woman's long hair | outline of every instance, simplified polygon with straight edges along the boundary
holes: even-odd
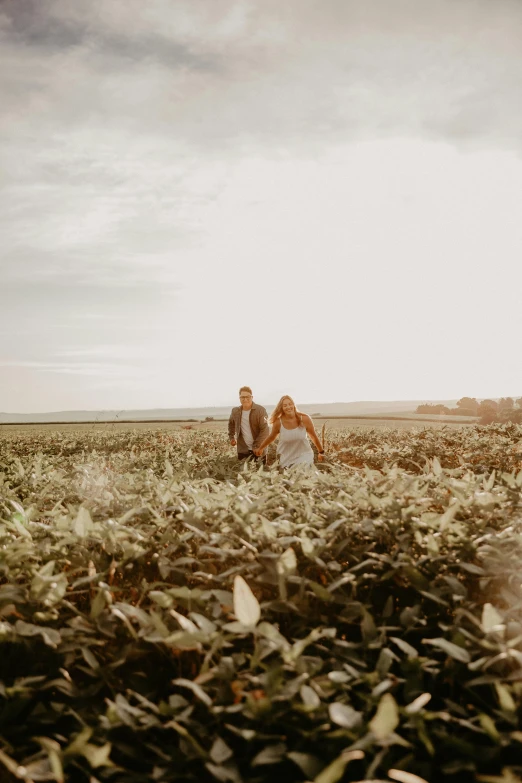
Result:
[[[290,400],[294,407],[294,413],[298,421],[298,425],[301,426],[302,422],[302,417],[301,413],[297,409],[294,400],[288,395],[283,395],[277,404],[275,408],[271,414],[268,421],[272,424],[283,416],[283,402],[286,400]]]

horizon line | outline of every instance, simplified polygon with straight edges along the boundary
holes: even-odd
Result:
[[[24,412],[16,411],[0,411],[0,415],[17,416],[25,416],[32,415],[39,416],[59,414],[84,413],[103,413],[114,412],[123,413],[129,411],[147,411],[154,410],[159,411],[204,410],[212,410],[221,408],[236,407],[236,405],[228,403],[221,405],[181,406],[169,407],[109,408],[74,408],[68,409]],[[427,404],[449,402],[462,398],[461,397],[439,399],[429,398],[403,399],[359,400],[344,401],[340,400],[317,402],[307,402],[299,403],[303,406],[337,405],[380,404],[414,403]],[[483,399],[497,400],[510,397],[510,395],[502,395],[502,397],[474,397],[479,401]],[[517,395],[511,395],[512,400],[518,399]],[[275,405],[275,403],[264,403],[268,406]]]

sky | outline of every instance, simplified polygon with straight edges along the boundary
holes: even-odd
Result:
[[[300,403],[365,400],[425,400],[522,395],[521,329],[522,325],[522,4],[515,0],[230,0],[0,0],[0,412],[192,407],[236,404],[239,385],[251,385],[256,401],[271,404],[286,392]]]

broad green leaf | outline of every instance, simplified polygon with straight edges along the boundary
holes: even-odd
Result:
[[[93,733],[93,729],[86,726],[79,732],[65,750],[63,754],[70,755],[81,755]]]
[[[233,754],[232,750],[221,737],[217,737],[214,742],[210,751],[210,757],[214,763],[221,764],[229,759]]]
[[[183,678],[178,678],[173,680],[172,679],[172,683],[181,687],[186,688],[191,690],[197,698],[207,706],[212,706],[212,700],[204,690],[201,686],[194,682]]]
[[[442,469],[441,464],[438,458],[434,457],[432,461],[432,470],[435,476],[440,476],[442,472]]]
[[[20,765],[13,759],[1,750],[0,751],[0,761],[8,771],[12,773],[15,777],[23,779],[25,778],[25,768]]]
[[[92,767],[95,768],[110,766],[110,767],[114,766],[109,757],[111,752],[112,746],[110,742],[106,742],[103,746],[99,746],[89,743],[84,747],[82,753]]]
[[[289,649],[290,645],[286,638],[284,637],[274,625],[266,622],[260,622],[256,629],[256,634],[262,636],[272,642],[277,649]]]
[[[29,637],[37,635],[41,635],[45,644],[55,649],[61,641],[61,635],[57,630],[50,628],[27,623],[21,620],[17,620],[15,626],[15,631],[21,636]]]
[[[364,608],[361,623],[361,630],[363,638],[366,642],[371,641],[376,637],[377,631],[375,623],[371,613]]]
[[[362,759],[364,756],[364,752],[360,750],[345,750],[332,762],[315,777],[314,783],[337,783],[343,776],[346,766],[352,761]]]
[[[319,583],[312,580],[307,580],[307,584],[315,595],[322,600],[329,603],[333,602],[334,598],[329,590]]]
[[[436,638],[434,639],[424,639],[422,640],[424,644],[428,644],[438,648],[454,659],[464,663],[468,663],[471,661],[471,657],[469,653],[466,649],[455,644],[443,638]]]
[[[282,575],[287,576],[294,574],[297,568],[297,562],[294,550],[291,546],[283,553],[279,559],[277,564],[277,568],[278,572]]]
[[[449,527],[454,519],[461,508],[460,502],[455,502],[449,506],[447,510],[441,515],[439,523],[439,529],[442,533],[447,527]]]
[[[431,694],[427,693],[423,693],[411,702],[405,707],[405,712],[410,715],[417,714],[420,710],[424,708],[431,699]]]
[[[353,729],[362,722],[362,714],[354,709],[349,705],[338,702],[329,704],[329,712],[330,720],[340,726],[347,729]]]
[[[310,710],[315,710],[321,705],[321,701],[318,695],[314,689],[308,685],[302,685],[300,690],[300,694],[305,707]]]
[[[241,779],[235,763],[229,761],[224,763],[223,765],[217,765],[210,762],[205,763],[205,768],[212,774],[214,778],[222,783],[241,783]]]
[[[324,628],[326,629],[315,628],[304,638],[294,643],[290,649],[283,651],[283,659],[287,664],[294,663],[303,653],[306,648],[310,645],[322,638],[334,638],[336,635],[336,628]]]
[[[314,779],[324,767],[324,765],[318,757],[311,754],[293,751],[287,754],[288,758],[298,766],[304,774],[308,780]]]
[[[497,630],[503,629],[503,619],[494,606],[490,603],[486,603],[483,607],[481,623],[483,632],[487,634]]]
[[[414,658],[418,657],[418,651],[411,645],[403,639],[399,637],[393,637],[389,637],[390,641],[394,642],[409,658]]]
[[[17,518],[16,515],[13,515],[12,522],[12,527],[24,538],[32,541],[32,536],[29,530],[25,526],[20,519]]]
[[[391,694],[387,693],[382,696],[377,709],[376,714],[369,723],[369,727],[372,732],[378,739],[385,739],[389,734],[395,730],[399,723],[399,714],[397,704],[395,700]]]
[[[157,604],[161,607],[166,609],[171,607],[173,605],[174,601],[173,597],[162,591],[153,590],[148,593],[149,598],[150,598]]]
[[[399,783],[428,783],[425,778],[423,778],[413,773],[404,770],[394,769],[390,769],[387,774],[390,779],[396,781]]]
[[[236,618],[246,627],[253,627],[259,622],[261,615],[261,611],[259,603],[246,582],[241,575],[236,575],[234,579],[233,601]]]
[[[494,485],[496,475],[496,471],[494,470],[493,470],[490,476],[487,480],[485,478],[483,483],[484,487],[484,490],[489,492],[493,487]]]
[[[190,612],[190,618],[196,623],[200,630],[207,634],[211,634],[217,632],[217,625],[202,614],[195,612]]]
[[[501,775],[485,775],[481,774],[476,776],[476,780],[482,783],[522,783],[522,778],[514,773],[510,768],[504,767]]]
[[[476,504],[481,507],[485,510],[492,510],[497,504],[499,502],[497,497],[490,492],[480,491],[475,493],[474,499]]]
[[[93,522],[89,511],[84,506],[80,506],[76,517],[72,525],[72,530],[78,537],[82,538],[88,535],[93,530]]]
[[[195,623],[191,620],[182,614],[178,612],[171,608],[169,614],[176,619],[180,626],[183,630],[190,634],[198,634],[199,630]]]
[[[261,526],[263,534],[266,538],[273,539],[277,538],[277,532],[273,524],[268,520],[263,518],[261,521]]]
[[[283,743],[276,743],[278,744],[268,745],[257,754],[251,762],[251,766],[255,767],[256,766],[277,764],[286,756],[287,746]]]
[[[500,735],[491,716],[485,713],[479,713],[479,720],[482,727],[492,739],[496,742],[500,740]]]
[[[338,683],[344,683],[348,682],[352,677],[345,671],[337,670],[333,670],[327,673],[328,678],[331,682]]]
[[[515,712],[517,708],[514,700],[511,694],[509,686],[499,682],[494,683],[501,709],[510,712]]]
[[[88,665],[94,670],[98,670],[100,667],[99,663],[96,657],[90,649],[84,645],[81,650],[83,656]]]

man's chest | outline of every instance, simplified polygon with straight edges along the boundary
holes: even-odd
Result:
[[[257,419],[256,413],[252,410],[244,412],[241,409],[238,413],[236,420],[236,424],[237,428],[242,430],[249,429],[253,431],[258,428]]]

